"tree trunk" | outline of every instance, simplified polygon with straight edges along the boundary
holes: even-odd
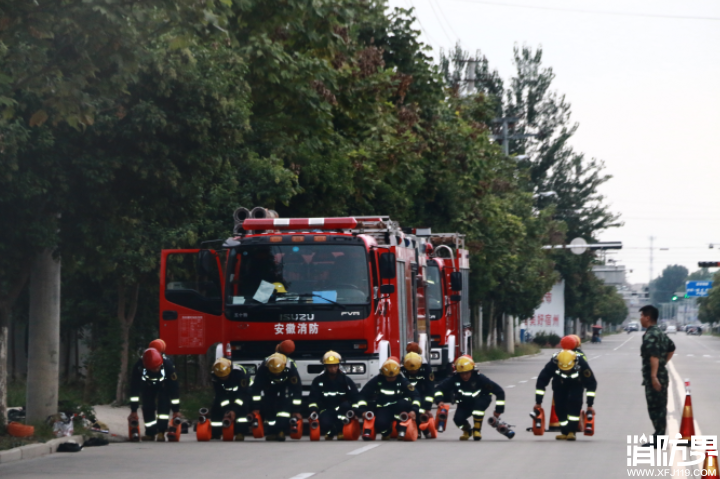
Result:
[[[115,403],[119,405],[123,403],[125,399],[125,392],[127,380],[129,349],[129,336],[137,311],[139,291],[139,283],[135,283],[130,292],[128,292],[124,284],[120,283],[118,287],[118,307],[117,314],[121,329],[121,355],[120,370],[117,383]]]
[[[59,385],[60,319],[60,289],[61,267],[59,259],[53,258],[53,249],[45,249],[34,259],[30,276],[30,293],[28,359],[26,411],[27,423],[43,422],[49,415],[57,414]]]
[[[497,329],[497,320],[494,307],[494,302],[491,302],[490,319],[489,329],[488,334],[488,348],[491,349],[496,347]]]
[[[30,267],[22,268],[12,288],[6,296],[0,298],[0,424],[4,424],[7,417],[7,398],[8,376],[9,364],[13,363],[13,374],[10,376],[14,376],[14,356],[10,362],[8,360],[9,352],[14,352],[14,348],[10,348],[11,343],[10,339],[10,335],[14,333],[14,328],[11,328],[11,314],[12,308],[17,298],[27,282],[30,272]],[[14,346],[14,339],[12,342]]]
[[[483,310],[482,305],[478,305],[477,312],[476,323],[473,329],[473,349],[479,351],[483,349]]]
[[[505,347],[507,353],[514,354],[515,350],[514,317],[511,315],[505,315],[504,331]]]

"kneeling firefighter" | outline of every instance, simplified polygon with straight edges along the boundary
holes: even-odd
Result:
[[[504,411],[505,403],[505,395],[502,388],[483,374],[479,374],[475,369],[475,363],[470,357],[462,356],[455,362],[455,373],[438,384],[435,394],[435,402],[449,401],[454,398],[457,402],[457,406],[453,421],[464,432],[459,440],[468,440],[472,436],[474,440],[479,441],[482,437],[481,431],[484,415],[492,400],[492,393],[496,396],[494,418],[498,419]],[[467,420],[472,415],[474,423],[471,428]]]
[[[294,363],[288,361],[285,355],[278,353],[274,353],[259,367],[252,388],[253,410],[254,414],[259,412],[265,423],[266,440],[273,440],[284,441],[289,430],[291,414],[302,421],[300,410],[302,403],[302,389],[300,377]]]
[[[311,387],[308,406],[310,413],[319,413],[320,431],[328,441],[342,433],[343,421],[346,417],[347,412],[358,405],[359,397],[358,389],[355,384],[340,368],[341,357],[336,351],[329,351],[321,358],[325,368],[323,373],[314,378]]]
[[[375,431],[382,435],[383,440],[389,439],[393,429],[393,421],[399,420],[402,413],[408,414],[411,418],[416,419],[420,405],[420,399],[414,386],[404,377],[400,375],[400,364],[396,358],[392,357],[383,363],[379,374],[368,381],[361,390],[358,405],[360,410],[371,410],[375,415]],[[398,425],[397,432],[400,437],[404,436],[405,427]],[[371,407],[373,401],[375,406]]]
[[[222,433],[223,420],[228,413],[232,412],[234,416],[234,432],[236,441],[242,441],[249,430],[248,418],[249,380],[245,368],[234,368],[230,360],[225,358],[218,358],[213,365],[211,381],[212,380],[215,396],[211,411],[212,438],[219,438]]]
[[[556,436],[556,440],[565,440],[572,441],[576,440],[575,434],[578,428],[583,401],[583,390],[587,388],[587,403],[589,412],[593,412],[592,407],[594,402],[597,383],[595,376],[584,358],[573,351],[564,350],[554,355],[539,374],[536,384],[536,403],[535,410],[540,411],[547,385],[552,379],[552,387],[556,413],[561,427],[561,434]]]
[[[137,421],[137,412],[141,402],[146,434],[142,438],[143,442],[156,440],[164,443],[170,417],[170,410],[173,410],[173,419],[180,416],[179,386],[174,368],[169,359],[164,359],[159,351],[153,348],[149,348],[144,351],[142,358],[134,365],[131,374],[130,400],[131,412],[129,419]]]
[[[402,375],[413,385],[419,396],[420,404],[418,411],[420,415],[430,413],[433,405],[435,384],[434,383],[434,374],[429,364],[423,364],[422,357],[418,352],[420,349],[417,343],[409,343],[407,347],[408,352],[403,360],[403,365],[401,369]],[[426,437],[431,433],[426,429],[423,433]]]

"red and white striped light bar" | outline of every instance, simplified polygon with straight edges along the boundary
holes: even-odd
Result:
[[[247,231],[258,230],[311,230],[315,229],[326,230],[351,229],[357,227],[357,220],[352,217],[345,217],[341,218],[285,218],[247,219],[242,224],[242,228]]]

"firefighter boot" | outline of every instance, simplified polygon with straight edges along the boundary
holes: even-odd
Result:
[[[556,440],[567,440],[568,436],[564,434],[559,434],[561,435],[556,435]]]
[[[266,441],[277,441],[277,435],[273,434],[269,434],[265,436]]]
[[[392,439],[391,437],[391,433],[386,433],[388,434],[382,435],[382,441],[387,441]]]
[[[145,435],[141,437],[141,440],[144,442],[152,442],[155,440],[154,436],[146,435]]]
[[[576,436],[574,432],[569,432],[566,437],[566,440],[569,441],[576,441]]]
[[[241,433],[237,433],[236,435],[235,433],[234,440],[237,441],[244,441],[245,436]]]
[[[482,419],[475,419],[474,421],[473,434],[473,439],[476,441],[480,441],[482,438],[481,432],[482,426]]]
[[[464,424],[461,428],[463,435],[458,438],[462,441],[468,441],[471,435],[471,428],[468,424]]]
[[[276,440],[280,442],[284,442],[286,439],[285,433],[284,431],[280,431],[277,435],[277,439]]]
[[[156,436],[156,441],[159,442],[165,442],[165,436],[164,432],[158,432]]]

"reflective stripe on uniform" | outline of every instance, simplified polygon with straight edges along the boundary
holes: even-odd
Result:
[[[211,422],[211,427],[222,427],[223,423],[224,422],[221,421],[217,422]]]
[[[579,373],[577,372],[575,373],[571,375],[570,374],[570,378],[574,378],[572,379],[579,377]]]
[[[278,412],[277,415],[277,417],[283,417],[290,418],[291,416],[289,412]]]
[[[248,422],[247,417],[244,417],[244,416],[236,419],[236,422],[239,423],[243,423]]]
[[[171,402],[171,404],[175,405],[179,405],[180,403],[180,399],[172,399]]]
[[[152,427],[156,425],[157,421],[155,419],[154,421],[146,422],[145,425],[146,428]]]
[[[505,405],[505,401],[503,400],[496,400],[496,406],[503,406]]]
[[[439,391],[435,392],[434,396],[436,397],[439,396],[443,396],[443,392],[442,391]]]
[[[221,400],[220,406],[223,407],[224,407],[230,404],[230,400],[223,400],[222,402]]]
[[[140,398],[138,397],[130,397],[130,402],[139,402]]]
[[[360,400],[358,403],[359,406],[367,406],[367,402],[363,400]]]
[[[165,414],[158,414],[158,419],[161,420],[167,420],[169,419],[169,415]]]
[[[301,405],[302,403],[302,399],[293,399],[293,405]]]
[[[267,421],[267,424],[271,426],[274,426],[276,423],[276,421],[272,420],[274,421]]]
[[[393,390],[389,390],[381,389],[381,393],[388,395],[395,395],[396,393],[397,392]]]
[[[484,416],[485,412],[481,410],[474,410],[472,413],[473,416]]]
[[[419,407],[421,406],[421,402],[419,400],[415,400],[411,403]]]
[[[537,389],[536,390],[536,394],[539,395],[545,395],[545,390]]]
[[[423,414],[427,411],[424,409],[420,408],[419,411],[420,414]]]
[[[580,417],[578,416],[574,416],[568,415],[567,417],[569,421],[579,421],[580,419]]]
[[[308,408],[316,408],[318,407],[317,403],[312,403],[308,405]]]
[[[253,400],[256,401],[260,401],[262,398],[262,396],[253,396]]]
[[[561,421],[560,424],[561,426],[565,426],[568,425],[568,421]]]
[[[237,399],[234,401],[237,405],[242,406],[244,404],[242,399]]]
[[[589,391],[586,393],[587,397],[595,397],[596,395],[597,394],[593,391]]]
[[[426,396],[425,399],[426,401],[431,402],[432,402],[434,398],[431,396]]]

